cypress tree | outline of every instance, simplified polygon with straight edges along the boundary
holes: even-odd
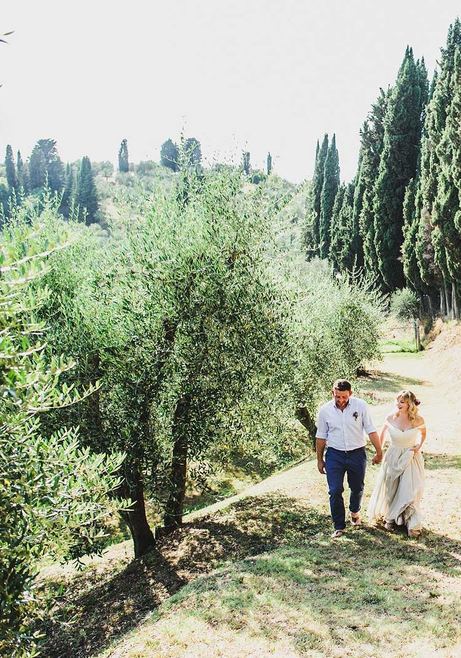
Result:
[[[250,161],[250,153],[247,151],[243,153],[242,164],[244,174],[248,176],[250,175],[251,168]]]
[[[341,271],[341,253],[343,249],[344,241],[344,228],[341,223],[341,211],[346,191],[346,186],[343,182],[339,187],[337,191],[333,207],[330,228],[330,239],[328,259],[330,263],[336,271]]]
[[[13,151],[11,145],[7,145],[5,159],[6,175],[8,186],[10,190],[16,190],[18,187],[18,180],[17,178],[13,155]]]
[[[403,206],[403,214],[404,218],[403,233],[404,239],[402,247],[404,273],[407,283],[411,285],[414,289],[422,291],[425,287],[420,276],[416,252],[416,239],[418,228],[418,223],[416,213],[416,181],[412,179],[406,189]]]
[[[120,172],[125,173],[129,171],[129,157],[128,152],[127,139],[123,139],[120,146],[118,154],[118,168]]]
[[[64,165],[61,160],[58,153],[55,140],[49,139],[43,139],[38,141],[33,150],[29,159],[29,166],[30,188],[33,190],[44,186],[46,182],[51,190],[60,192],[64,184]]]
[[[403,205],[403,236],[402,253],[404,274],[408,285],[423,294],[427,294],[431,292],[428,286],[422,278],[418,261],[418,236],[420,220],[420,207],[421,195],[419,189],[419,183],[421,176],[421,166],[423,154],[422,148],[420,147],[416,178],[411,180],[406,188]],[[428,92],[427,75],[424,60],[417,62],[420,72],[421,91],[424,97],[427,97]],[[422,123],[424,124],[427,106],[425,106],[422,113],[423,117]],[[421,140],[422,142],[424,135],[424,125],[423,126],[423,134]]]
[[[312,237],[311,256],[319,255],[320,251],[320,219],[321,199],[324,177],[325,162],[328,151],[329,143],[328,134],[324,134],[321,148],[317,140],[315,160],[315,165],[312,186]]]
[[[431,87],[431,92],[426,114],[421,151],[421,171],[416,194],[415,213],[418,224],[416,239],[416,255],[422,281],[432,289],[437,290],[440,297],[440,311],[445,314],[451,306],[448,292],[451,277],[447,260],[447,250],[454,246],[449,242],[455,237],[452,233],[455,214],[456,199],[450,188],[457,177],[452,167],[456,152],[457,135],[453,134],[454,142],[451,146],[449,134],[454,130],[453,124],[456,120],[456,104],[452,107],[459,81],[455,68],[456,51],[461,47],[461,25],[458,18],[449,28],[446,47],[441,49],[439,68],[434,77]]]
[[[30,187],[31,191],[44,187],[47,175],[45,156],[41,149],[35,146],[29,158],[29,179]]]
[[[384,146],[384,123],[387,110],[387,100],[389,92],[385,92],[381,89],[377,100],[373,105],[360,133],[361,141],[359,156],[359,164],[354,193],[353,214],[353,224],[360,237],[358,241],[359,245],[358,260],[357,264],[363,263],[363,270],[368,279],[380,284],[381,280],[378,267],[374,236],[374,215],[373,210],[374,192],[379,173],[379,165]]]
[[[323,183],[320,204],[320,219],[319,228],[320,238],[319,253],[321,258],[328,258],[330,243],[330,228],[335,198],[340,184],[340,178],[339,157],[336,145],[335,135],[334,134],[328,149],[325,161]]]
[[[27,172],[26,172],[20,151],[18,149],[17,154],[17,168],[16,166],[17,175],[18,187],[23,190],[24,193],[27,194],[28,190]]]
[[[269,176],[272,171],[272,157],[270,152],[269,151],[267,155],[266,166],[266,172],[268,176]]]
[[[408,46],[397,77],[396,83],[389,96],[388,105],[385,121],[384,146],[381,158],[373,205],[375,240],[379,271],[382,277],[384,291],[392,291],[399,287],[403,287],[405,283],[401,258],[401,247],[403,240],[403,204],[406,187],[416,174],[422,127],[422,112],[427,98],[424,94],[421,79],[421,65],[415,63],[412,49]]]
[[[338,254],[338,263],[340,271],[348,271],[350,272],[363,266],[363,255],[362,240],[359,231],[359,227],[354,221],[354,210],[355,182],[351,181],[346,187],[342,204],[340,211],[340,218],[339,225],[342,238],[341,243],[341,248]]]
[[[461,221],[460,202],[461,180],[461,137],[459,131],[461,116],[461,48],[456,45],[454,61],[454,68],[451,78],[451,88],[453,92],[453,97],[448,110],[445,125],[440,142],[437,147],[437,155],[440,165],[437,180],[437,192],[434,202],[432,215],[434,254],[436,263],[442,272],[445,282],[449,286],[451,295],[450,305],[453,315],[458,316],[459,283],[461,276]]]
[[[431,108],[432,104],[432,99],[437,82],[438,75],[436,71],[431,85],[430,100],[427,110],[421,144],[421,161],[419,175],[417,180],[414,203],[414,250],[422,286],[418,288],[432,297],[439,295],[443,287],[443,278],[440,269],[435,262],[432,234],[431,212],[436,194],[437,173],[439,165],[436,154],[436,150],[432,146],[434,135],[434,114]],[[416,286],[417,278],[416,274],[414,280]]]
[[[96,214],[98,210],[98,201],[96,189],[90,159],[86,156],[84,156],[81,161],[81,165],[77,180],[75,201],[79,207],[86,210],[86,223],[88,225],[97,221]]]
[[[75,189],[75,181],[74,170],[73,166],[69,163],[67,163],[66,168],[65,182],[60,210],[68,218],[71,205],[75,197],[76,190]]]

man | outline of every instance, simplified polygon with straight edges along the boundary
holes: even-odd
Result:
[[[382,451],[379,436],[373,424],[369,408],[366,401],[353,397],[350,381],[339,379],[334,382],[332,391],[333,399],[321,407],[318,416],[318,426],[316,436],[316,448],[319,473],[326,474],[329,489],[330,507],[335,530],[333,534],[334,539],[345,533],[346,525],[345,507],[343,497],[345,473],[350,490],[349,507],[352,525],[360,525],[360,511],[363,492],[367,459],[365,450],[367,434],[376,451],[371,463],[378,464],[382,459]],[[327,450],[324,458],[325,446]]]

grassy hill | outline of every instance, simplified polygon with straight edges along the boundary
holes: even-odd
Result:
[[[400,388],[411,387],[422,401],[421,411],[428,427],[425,456],[427,484],[423,501],[427,527],[420,539],[410,539],[401,532],[388,533],[379,527],[350,528],[340,540],[332,540],[325,478],[319,474],[313,457],[246,490],[238,496],[190,515],[182,528],[170,536],[160,539],[157,551],[133,563],[129,541],[110,548],[103,557],[90,561],[81,572],[55,567],[43,575],[56,588],[67,583],[58,604],[61,621],[47,628],[46,656],[91,656],[100,658],[183,657],[299,657],[431,657],[454,658],[461,655],[461,524],[458,516],[461,502],[461,459],[457,435],[460,417],[455,388],[446,387],[447,363],[461,363],[461,331],[455,324],[442,333],[424,354],[391,354],[362,383],[362,393],[371,401],[375,423],[380,423]],[[369,465],[365,493],[365,508],[378,470]]]

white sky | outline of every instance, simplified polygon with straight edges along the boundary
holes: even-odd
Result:
[[[268,150],[273,156],[274,171],[296,183],[312,176],[317,138],[336,133],[342,180],[350,180],[356,171],[359,144],[359,131],[381,87],[393,85],[407,45],[412,45],[416,59],[424,56],[431,78],[450,25],[461,12],[458,0],[315,0],[129,0],[122,3],[116,0],[11,0],[0,9],[0,34],[14,29],[7,46],[0,43],[0,160],[8,143],[27,160],[37,139],[55,138],[60,156],[66,163],[87,156],[93,161],[109,160],[116,164],[121,139],[127,138],[130,162],[151,159],[159,162],[160,146],[168,137],[179,142],[181,131],[200,140],[206,160],[239,161],[242,150],[250,151],[252,166],[264,168]]]

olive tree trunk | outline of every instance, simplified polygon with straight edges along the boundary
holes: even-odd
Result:
[[[186,491],[188,447],[187,432],[188,420],[190,408],[190,395],[184,395],[178,401],[175,409],[173,425],[173,447],[169,497],[166,505],[164,519],[164,525],[166,529],[171,530],[181,525],[182,521],[184,500]]]

